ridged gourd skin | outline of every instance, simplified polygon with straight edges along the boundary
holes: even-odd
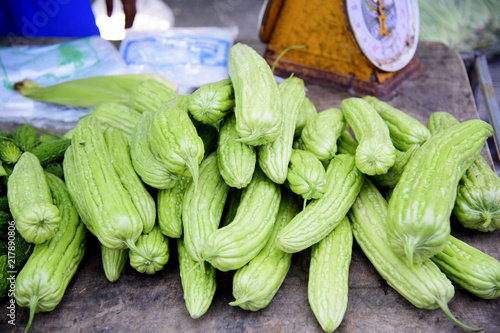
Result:
[[[370,180],[374,182],[377,186],[386,187],[395,187],[399,180],[406,166],[419,147],[422,145],[416,144],[409,148],[405,151],[403,151],[396,149],[396,157],[394,165],[384,174],[370,176]]]
[[[235,99],[236,129],[239,136],[238,142],[243,142],[249,145],[256,146],[272,142],[280,135],[283,115],[280,96],[276,81],[270,67],[262,56],[258,54],[255,50],[246,44],[237,43],[230,48],[228,63],[228,69],[230,78],[233,84]]]
[[[430,259],[425,260],[419,264],[408,267],[404,261],[391,250],[387,238],[387,224],[388,204],[379,191],[367,178],[356,200],[348,213],[355,240],[374,267],[384,280],[403,297],[416,307],[430,310],[441,308],[452,321],[463,327],[476,330],[459,322],[451,313],[448,308],[447,303],[453,298],[455,290],[452,283]]]
[[[194,119],[204,124],[213,125],[217,123],[227,115],[231,111],[232,111],[235,104],[233,87],[230,79],[224,79],[220,81],[208,83],[203,85],[191,94],[188,105],[188,110]]]
[[[184,297],[186,307],[192,319],[196,319],[204,315],[211,305],[216,289],[216,269],[208,263],[203,263],[205,267],[200,267],[197,262],[198,261],[193,260],[185,248],[182,237],[177,240],[177,248],[181,281]]]
[[[12,141],[4,140],[5,141],[0,141],[0,159],[7,164],[14,164],[18,161],[21,156],[23,152],[21,150],[17,145],[17,144]]]
[[[202,139],[204,146],[204,157],[206,157],[216,149],[219,134],[218,130],[215,126],[202,124],[196,127],[197,132],[201,139]]]
[[[318,242],[329,234],[342,220],[347,213],[359,192],[363,183],[365,177],[356,166],[354,156],[345,154],[338,154],[329,164],[326,174],[326,189],[324,195],[319,199],[311,201],[292,221],[279,231],[276,239],[277,247],[286,252],[295,253],[303,250]]]
[[[150,275],[154,274],[158,271],[162,270],[169,260],[169,239],[162,234],[158,226],[155,225],[151,232],[142,234],[137,240],[136,243],[137,248],[141,250],[146,256],[140,255],[132,251],[129,251],[130,265],[140,273],[146,273]]]
[[[121,182],[120,178],[114,169],[101,128],[100,122],[93,115],[81,119],[75,127],[71,146],[67,149],[63,163],[64,177],[71,197],[79,214],[87,227],[98,239],[100,243],[111,249],[121,249],[128,248],[134,252],[141,251],[135,247],[135,242],[143,231],[142,218],[132,202],[130,196]]]
[[[483,299],[497,299],[500,295],[500,261],[494,258],[474,247],[450,235],[448,242],[444,250],[432,257],[431,259],[449,279],[458,284],[471,293]]]
[[[51,163],[56,161],[60,161],[64,157],[64,153],[71,143],[71,140],[67,139],[55,139],[49,142],[42,143],[33,148],[30,152],[35,155],[38,159],[42,167],[45,167]]]
[[[219,227],[226,226],[231,223],[236,215],[237,210],[241,199],[241,195],[243,191],[242,189],[230,188],[223,213],[223,215],[221,219],[221,223]]]
[[[278,88],[282,102],[282,110],[283,114],[282,129],[280,135],[273,142],[259,146],[257,149],[257,160],[262,171],[273,181],[278,184],[283,184],[286,180],[288,170],[288,166],[292,151],[292,146],[298,113],[301,103],[305,97],[304,83],[303,80],[293,76],[284,80],[278,84]]]
[[[314,153],[320,161],[327,162],[332,159],[337,152],[337,141],[338,139],[346,128],[346,123],[342,111],[336,108],[331,108],[320,112],[313,118],[308,121],[301,134],[303,149]]]
[[[296,195],[287,190],[282,190],[281,203],[276,218],[275,225],[265,246],[248,264],[237,270],[233,277],[233,295],[236,299],[228,304],[234,306],[240,306],[243,310],[257,311],[266,307],[272,300],[282,284],[286,276],[291,265],[292,254],[284,252],[278,249],[275,244],[274,239],[278,231],[292,219],[297,214],[300,209],[300,201]]]
[[[134,127],[141,117],[141,112],[136,111],[135,109],[127,105],[114,102],[106,102],[97,105],[93,110],[91,114],[99,119],[99,120],[103,125],[103,129],[110,126],[119,129],[126,137],[130,142]]]
[[[236,215],[230,224],[215,231],[207,237],[202,253],[202,260],[207,261],[216,268],[222,271],[236,270],[242,267],[258,254],[265,245],[276,220],[276,215],[279,208],[281,196],[280,186],[268,179],[262,171],[257,167],[251,182],[243,191]]]
[[[144,183],[154,188],[161,189],[165,189],[174,187],[181,176],[167,169],[166,167],[160,159],[156,151],[153,150],[150,143],[151,127],[153,123],[154,116],[153,112],[147,111],[149,112],[144,112],[134,128],[130,146],[130,153],[133,167]]]
[[[101,244],[101,255],[103,267],[103,270],[108,281],[112,282],[116,282],[120,277],[129,258],[129,249],[120,249],[118,250],[110,249]]]
[[[36,132],[35,128],[28,124],[19,127],[14,130],[12,138],[19,148],[24,152],[29,151],[35,147],[39,143]]]
[[[183,197],[182,206],[182,217],[184,246],[194,261],[200,261],[202,257],[202,251],[206,238],[219,227],[224,207],[230,188],[225,182],[219,172],[217,164],[217,152],[214,152],[204,159],[200,166],[200,177],[197,192],[193,183],[189,184]]]
[[[37,157],[30,152],[24,152],[15,165],[7,183],[7,194],[10,210],[16,224],[16,229],[27,242],[36,244],[40,244],[50,239],[56,235],[61,219],[59,208],[53,204],[53,200],[50,189],[47,183],[46,177]]]
[[[460,180],[458,187],[457,196],[453,210],[454,214],[462,225],[468,228],[484,232],[493,231],[500,228],[500,179],[482,156],[479,156],[470,166]],[[461,123],[454,116],[447,112],[435,112],[429,117],[428,126],[432,134]]]
[[[304,209],[309,199],[320,199],[324,194],[326,190],[326,172],[324,167],[320,160],[312,153],[308,151],[293,149],[288,169],[287,178],[287,183],[290,189],[295,193],[303,197],[304,201]]]
[[[132,100],[133,105],[136,110],[141,113],[151,111],[156,111],[166,102],[176,97],[177,93],[173,90],[167,86],[155,80],[144,80],[138,84],[133,91],[133,95]]]
[[[157,208],[158,222],[161,232],[166,236],[172,238],[177,238],[181,237],[183,228],[182,223],[182,202],[186,189],[192,180],[190,177],[182,177],[177,183],[177,185],[169,189],[162,189],[157,191]]]
[[[132,165],[131,158],[129,152],[129,144],[125,136],[118,129],[110,127],[104,131],[104,137],[108,150],[111,161],[115,171],[119,177],[121,182],[128,193],[132,202],[142,218],[143,230],[144,234],[150,232],[155,224],[156,218],[156,203],[144,184],[137,174]]]
[[[340,154],[350,154],[354,156],[355,155],[358,144],[347,129],[342,132],[342,133],[340,137],[338,138],[337,143],[337,152]]]
[[[237,142],[238,136],[236,129],[236,117],[233,112],[224,118],[219,134],[217,150],[218,164],[219,170],[226,183],[230,186],[240,189],[245,187],[250,183],[256,167],[257,161],[257,153],[254,147],[242,142]]]
[[[157,152],[159,157],[169,171],[183,176],[193,177],[193,182],[196,186],[199,174],[199,166],[204,156],[204,145],[202,140],[198,134],[194,125],[189,116],[186,108],[179,104],[173,103],[163,107],[155,114],[151,130],[151,146],[153,150]]]
[[[318,112],[315,106],[310,99],[306,96],[304,96],[304,98],[300,106],[297,118],[295,129],[294,137],[300,137],[301,133],[303,129],[306,125],[309,120],[315,117]]]
[[[44,243],[35,245],[33,252],[28,260],[17,276],[15,296],[17,304],[22,307],[30,307],[30,317],[25,330],[29,329],[35,313],[52,311],[60,302],[84,255],[86,246],[87,230],[85,226],[81,221],[63,181],[52,174],[46,173],[47,181],[50,187],[54,201],[61,213],[61,221],[56,235]]]
[[[396,157],[394,165],[388,169],[387,173],[379,175],[375,175],[368,177],[378,186],[392,188],[397,184],[406,165],[415,152],[420,146],[420,144],[414,144],[405,151],[402,151],[396,148]],[[350,154],[355,155],[358,144],[349,132],[345,130],[337,142],[338,149],[339,153]]]
[[[357,167],[364,173],[368,175],[384,174],[394,165],[396,157],[395,147],[393,145],[388,127],[385,122],[376,110],[367,102],[360,98],[353,97],[342,100],[341,105],[342,110],[347,123],[350,127],[358,144],[355,155]]]
[[[459,180],[468,168],[481,152],[486,140],[493,132],[492,127],[487,123],[478,119],[473,119],[434,135],[417,150],[406,166],[399,181],[395,187],[389,202],[388,217],[388,237],[392,250],[407,262],[410,267],[415,263],[419,263],[442,251],[446,245],[450,230],[450,218],[455,201]]]
[[[364,96],[363,99],[371,105],[379,114],[387,125],[394,146],[399,150],[406,151],[416,144],[421,145],[431,136],[431,134],[426,126],[416,119],[408,114],[384,102],[373,96]]]
[[[347,215],[338,226],[328,235],[319,242],[313,245],[311,249],[311,259],[309,268],[308,291],[308,300],[311,308],[316,318],[325,332],[332,332],[338,328],[344,317],[348,303],[348,284],[349,268],[352,254],[353,238],[350,222]]]

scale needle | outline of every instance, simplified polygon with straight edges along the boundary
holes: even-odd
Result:
[[[378,12],[379,14],[378,19],[380,27],[379,32],[380,35],[388,35],[388,32],[386,27],[386,23],[385,6],[383,2],[383,0],[379,0]]]

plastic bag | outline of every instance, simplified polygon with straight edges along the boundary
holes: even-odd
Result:
[[[91,110],[72,108],[34,101],[24,97],[12,88],[15,83],[29,78],[42,86],[46,86],[65,81],[92,76],[122,74],[128,73],[128,69],[115,46],[110,42],[97,37],[89,37],[71,41],[44,46],[16,46],[0,48],[0,64],[1,68],[0,77],[2,81],[0,88],[0,121],[22,122],[21,116],[26,118],[32,125],[42,127],[48,123],[52,128],[55,122],[76,122],[78,118],[90,112]]]
[[[198,87],[206,83],[218,81],[229,77],[227,67],[229,51],[238,33],[237,27],[219,28],[209,27],[201,28],[174,28],[161,33],[127,33],[126,38],[120,43],[120,52],[129,69],[136,73],[156,73],[175,83],[179,88],[179,93],[189,93]]]

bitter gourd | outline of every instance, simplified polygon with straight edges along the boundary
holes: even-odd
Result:
[[[218,229],[223,211],[230,187],[226,184],[219,171],[217,164],[217,152],[214,152],[202,161],[200,168],[200,178],[197,193],[193,183],[189,184],[184,195],[182,205],[182,218],[184,246],[194,261],[199,261],[202,257],[201,253],[206,239],[211,233]]]
[[[13,140],[17,145],[23,152],[29,151],[35,147],[39,143],[36,131],[31,125],[27,124],[19,127],[14,130],[13,135]]]
[[[166,236],[172,238],[179,238],[182,234],[182,203],[186,189],[192,180],[190,177],[183,177],[177,181],[177,183],[174,187],[167,189],[160,189],[157,193],[157,208],[158,222],[161,232]]]
[[[418,265],[408,267],[404,261],[392,251],[387,240],[387,230],[388,204],[375,186],[366,178],[363,186],[348,214],[352,227],[354,238],[366,256],[385,281],[402,296],[416,307],[430,310],[441,308],[450,319],[460,326],[468,329],[477,330],[458,321],[449,310],[447,303],[453,298],[455,290],[451,282],[432,261],[428,259],[423,261]]]
[[[492,127],[487,123],[478,119],[472,119],[434,135],[417,150],[406,166],[399,181],[395,187],[389,202],[388,217],[388,238],[392,248],[395,253],[405,259],[409,266],[429,258],[443,250],[446,245],[450,230],[450,218],[455,201],[459,181],[466,170],[479,155],[488,137],[492,135]]]
[[[458,284],[468,291],[477,296],[484,299],[497,299],[500,295],[500,262],[487,254],[450,235],[448,242],[444,250],[431,257],[431,260],[446,274],[449,279]]]
[[[149,233],[145,233],[140,236],[136,242],[137,248],[146,255],[139,254],[139,252],[129,251],[130,265],[141,273],[153,274],[162,269],[169,259],[169,239],[162,234],[158,226],[156,224],[153,229]]]
[[[309,120],[315,117],[318,112],[315,106],[308,97],[304,97],[304,98],[300,106],[297,119],[294,136],[299,138],[303,129],[306,125]]]
[[[308,121],[301,134],[303,149],[314,153],[322,162],[327,162],[333,158],[337,151],[337,141],[338,139],[346,128],[346,123],[342,111],[336,108],[330,108],[318,113],[316,116]]]
[[[110,249],[101,244],[101,255],[104,273],[108,281],[113,282],[117,281],[121,275],[124,269],[125,265],[129,258],[129,249],[120,249],[116,250],[114,249]]]
[[[176,173],[182,176],[189,176],[193,178],[193,183],[195,187],[197,186],[199,171],[199,166],[204,156],[204,145],[202,140],[199,136],[193,123],[189,117],[185,108],[178,104],[172,103],[155,113],[153,123],[151,129],[151,146],[153,150],[157,152],[160,159],[169,171]]]
[[[28,330],[33,320],[35,313],[52,311],[60,302],[70,281],[76,272],[85,252],[87,231],[84,224],[80,220],[66,187],[63,181],[52,174],[46,173],[47,180],[55,203],[61,212],[61,221],[56,235],[48,241],[36,245],[30,257],[16,278],[15,300],[20,307],[30,307],[30,316],[25,330]]]
[[[152,147],[150,142],[151,138],[151,128],[154,118],[154,113],[150,111],[148,112],[144,112],[134,128],[130,146],[130,153],[133,166],[138,175],[140,176],[143,182],[154,188],[161,189],[165,189],[174,187],[181,176],[168,170],[159,157],[157,153]]]
[[[278,86],[278,88],[282,102],[282,106],[283,118],[280,135],[272,142],[259,146],[257,150],[258,156],[257,160],[262,171],[273,181],[279,184],[284,183],[287,177],[288,167],[292,151],[292,146],[300,103],[305,97],[304,82],[300,79],[292,76],[282,81]]]
[[[135,246],[135,242],[142,233],[144,228],[142,218],[134,205],[128,192],[122,183],[112,164],[99,120],[91,115],[80,120],[75,127],[71,145],[66,152],[63,162],[64,174],[69,193],[82,219],[87,227],[99,240],[101,244],[111,249],[122,249],[127,248],[148,259],[148,256]]]
[[[380,100],[373,96],[364,96],[363,99],[367,102],[377,111],[388,127],[391,139],[396,148],[402,151],[406,151],[414,145],[421,145],[429,138],[431,134],[425,125],[410,115],[400,110],[393,107],[389,104]]]
[[[135,109],[127,105],[114,102],[106,102],[98,105],[94,108],[91,114],[98,118],[105,128],[110,126],[119,129],[127,138],[130,142],[132,135],[133,131],[136,124],[139,120],[141,116],[141,112],[136,111]]]
[[[308,291],[308,300],[312,310],[316,318],[325,332],[333,332],[341,323],[344,317],[348,303],[348,284],[349,268],[351,260],[353,237],[350,222],[347,215],[338,226],[328,235],[319,242],[313,245],[311,249],[311,260],[309,268]]]
[[[234,113],[230,113],[223,121],[219,134],[217,150],[218,164],[219,170],[226,183],[231,187],[242,188],[246,187],[251,181],[257,162],[257,154],[254,147],[242,142],[237,142],[238,136],[236,129],[236,118]]]
[[[111,158],[111,163],[123,186],[130,197],[133,204],[137,210],[142,220],[143,229],[143,233],[149,233],[152,229],[155,223],[156,217],[156,205],[153,198],[133,168],[129,152],[129,144],[124,134],[119,130],[111,126],[104,131],[104,137],[109,154]]]
[[[71,143],[71,139],[59,139],[40,144],[29,151],[35,155],[38,159],[43,168],[51,163],[56,161],[60,161],[64,157],[64,153]]]
[[[194,319],[198,318],[205,314],[212,302],[216,289],[216,271],[214,267],[207,263],[204,263],[204,267],[200,267],[196,261],[192,259],[188,252],[186,251],[182,237],[177,240],[177,246],[180,274],[182,287],[184,294],[185,305],[191,317]]]
[[[53,199],[43,169],[36,156],[29,152],[25,152],[15,165],[12,173],[8,179],[8,198],[10,210],[16,223],[16,228],[24,239],[31,243],[40,244],[51,238],[56,234],[61,218],[59,208],[53,204]]]
[[[141,113],[149,111],[153,112],[158,110],[163,104],[177,96],[177,93],[170,87],[162,83],[155,80],[142,80],[134,89],[132,93],[132,103],[134,107],[137,111]]]
[[[236,299],[228,304],[234,306],[238,306],[246,310],[257,311],[264,308],[271,302],[284,280],[291,265],[292,254],[284,252],[278,249],[275,244],[274,239],[278,231],[292,219],[300,209],[299,199],[290,191],[284,190],[282,193],[280,206],[276,217],[276,221],[274,226],[264,248],[247,264],[235,272],[233,279],[233,295]]]
[[[0,141],[0,159],[7,164],[14,164],[18,161],[22,154],[21,150],[15,142],[8,140],[2,140],[4,141]]]
[[[303,204],[304,210],[309,199],[319,199],[324,195],[326,188],[326,173],[323,165],[319,159],[312,152],[294,149],[292,153],[288,169],[287,178],[289,188],[295,193],[302,196],[304,200]]]
[[[478,156],[478,158],[473,162],[459,181],[455,203],[453,210],[454,214],[462,225],[468,228],[484,232],[493,231],[500,228],[500,179],[482,156]],[[446,112],[435,112],[429,117],[428,124],[429,130],[433,134],[460,123],[454,116]]]
[[[234,93],[232,83],[230,79],[225,79],[218,81],[205,84],[192,93],[189,100],[188,109],[194,119],[204,124],[212,125],[216,124],[230,112],[234,106]]]
[[[360,98],[353,97],[342,100],[341,105],[344,116],[353,133],[358,144],[355,155],[357,167],[364,173],[368,175],[384,174],[393,166],[396,158],[395,148],[391,139],[388,127],[376,110],[367,102]]]
[[[265,245],[276,220],[276,215],[278,211],[281,197],[280,186],[268,179],[262,171],[257,167],[250,183],[243,191],[236,215],[230,224],[215,231],[207,237],[202,252],[202,260],[199,262],[208,261],[216,268],[222,271],[235,270],[243,266],[256,256]]]
[[[241,43],[237,43],[231,47],[228,60],[228,66],[229,74],[233,84],[235,99],[235,105],[234,110],[236,117],[236,129],[239,136],[238,142],[242,142],[251,145],[256,146],[272,142],[280,135],[283,116],[280,96],[277,84],[271,69],[263,57],[257,53],[254,49],[247,45]]]
[[[318,242],[325,237],[341,222],[359,193],[365,177],[356,166],[354,156],[346,154],[338,154],[330,163],[327,170],[326,183],[326,189],[324,194],[320,199],[314,200],[310,203],[288,224],[279,231],[276,239],[277,247],[286,252],[295,253],[303,250]]]

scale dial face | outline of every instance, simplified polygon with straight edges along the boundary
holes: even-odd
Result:
[[[418,0],[345,0],[348,20],[356,41],[363,53],[374,66],[384,71],[393,72],[401,69],[407,65],[414,56],[418,44],[419,24]]]

